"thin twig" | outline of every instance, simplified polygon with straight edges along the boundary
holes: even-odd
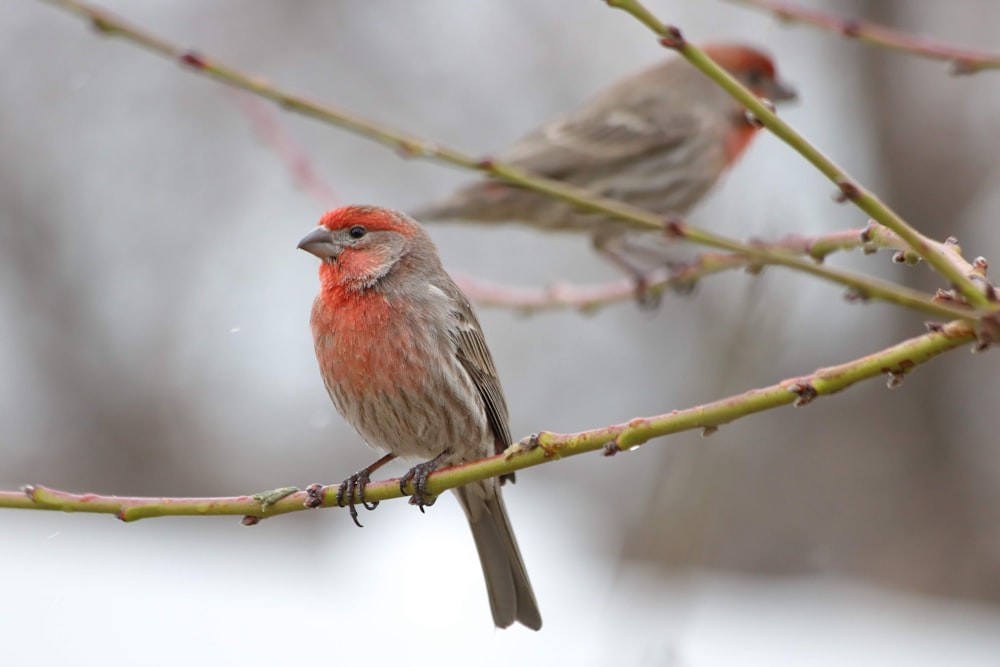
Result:
[[[473,482],[541,464],[547,461],[602,449],[608,455],[638,446],[658,437],[699,428],[708,434],[739,418],[790,404],[803,406],[820,397],[831,395],[864,380],[885,376],[890,387],[898,387],[906,374],[940,354],[975,341],[978,336],[970,324],[961,321],[933,327],[933,331],[841,365],[820,369],[812,373],[699,406],[573,434],[542,433],[522,440],[500,455],[435,472],[428,479],[428,492],[433,495]],[[306,493],[296,492],[263,508],[260,497],[180,498],[125,497],[67,493],[32,484],[21,491],[0,491],[0,507],[113,514],[123,521],[162,516],[246,515],[248,525],[260,519],[305,509]],[[397,478],[370,484],[366,489],[366,500],[372,502],[402,497]],[[323,493],[324,506],[336,506],[335,493]]]
[[[480,306],[513,308],[528,313],[558,309],[573,309],[590,312],[611,304],[635,299],[635,281],[627,279],[596,285],[582,286],[559,282],[543,288],[492,284],[459,274],[452,274],[463,291]],[[861,248],[868,254],[880,249],[895,249],[897,261],[916,261],[904,242],[892,232],[872,222],[864,229],[851,229],[812,237],[791,235],[772,243],[757,242],[756,245],[773,251],[807,256],[820,263],[832,252]],[[645,276],[645,291],[655,297],[670,289],[687,291],[703,278],[728,270],[745,269],[755,274],[764,266],[738,253],[702,253],[689,262],[672,264],[668,269],[652,271]]]
[[[981,286],[970,276],[957,270],[947,257],[942,244],[926,237],[913,228],[875,195],[776,115],[770,107],[703,52],[685,39],[679,29],[655,19],[639,0],[605,0],[609,5],[629,13],[660,36],[660,43],[667,48],[674,50],[723,88],[750,111],[764,126],[794,149],[836,185],[840,192],[839,198],[844,201],[851,201],[874,219],[900,236],[914,252],[957,288],[963,298],[975,308],[996,312],[997,304],[990,301]],[[704,242],[698,229],[689,239],[698,242]]]
[[[869,44],[922,57],[950,62],[953,74],[962,75],[972,74],[985,70],[1000,69],[1000,54],[955,47],[924,37],[913,35],[869,21],[843,18],[829,13],[775,0],[728,0],[735,3],[751,6],[773,13],[779,20],[806,24]]]
[[[890,283],[815,264],[806,259],[741,242],[688,225],[666,225],[661,217],[625,203],[602,197],[568,184],[546,178],[488,159],[477,159],[453,149],[383,126],[341,110],[277,88],[261,78],[252,76],[194,51],[185,50],[135,27],[106,11],[74,0],[44,0],[89,19],[98,30],[109,36],[117,36],[182,64],[197,72],[272,101],[284,108],[343,128],[394,148],[405,156],[429,159],[483,172],[500,180],[569,202],[584,210],[603,214],[628,223],[639,230],[660,231],[703,245],[746,255],[757,263],[781,265],[844,285],[865,298],[884,300],[943,318],[977,319],[983,313],[950,303],[939,303],[926,294]],[[936,255],[930,252],[933,242],[918,236],[919,245],[910,244],[914,252],[926,259],[937,269]],[[716,68],[730,83],[752,99],[748,107],[756,113],[762,107],[759,101],[724,72]],[[977,291],[979,298],[966,295],[964,288],[962,293],[976,306],[987,312],[993,312],[993,306]],[[771,124],[777,120],[771,113]],[[951,279],[954,270],[946,274]]]
[[[338,198],[328,183],[318,174],[313,161],[308,154],[293,138],[265,104],[257,98],[240,91],[234,91],[233,95],[238,105],[257,133],[261,141],[275,152],[286,166],[294,180],[315,199],[325,206],[331,207],[337,204]]]

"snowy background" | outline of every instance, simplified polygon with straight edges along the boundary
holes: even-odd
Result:
[[[731,424],[709,439],[684,433],[609,460],[593,454],[525,471],[505,495],[545,621],[543,632],[493,630],[474,548],[456,503],[446,498],[424,516],[400,502],[385,503],[356,530],[344,513],[325,511],[278,518],[248,530],[233,519],[159,519],[124,525],[108,517],[0,511],[0,665],[61,660],[79,665],[272,664],[278,661],[383,659],[447,664],[826,665],[996,665],[1000,652],[1000,447],[996,441],[997,357],[962,350],[920,368],[892,393],[877,381],[799,410],[779,410]],[[331,406],[316,371],[307,321],[316,285],[316,259],[294,249],[326,207],[304,190],[248,118],[244,97],[119,40],[102,39],[81,20],[36,0],[7,0],[0,10],[0,294],[0,487],[33,482],[78,491],[150,495],[228,495],[343,478],[374,458]],[[117,0],[103,5],[158,34],[299,92],[477,155],[496,150],[617,78],[665,56],[644,26],[594,0],[275,2]],[[846,304],[838,287],[774,269],[755,279],[738,273],[707,279],[690,298],[670,294],[653,314],[624,303],[595,314],[480,312],[507,394],[515,438],[539,430],[574,431],[697,404],[869,353],[922,331],[922,317],[890,306]],[[1000,261],[1000,73],[950,78],[945,64],[880,51],[722,2],[656,2],[649,6],[695,41],[726,39],[766,47],[801,98],[781,115],[927,234],[959,237],[967,254]],[[742,239],[863,226],[864,214],[832,201],[833,186],[775,138],[763,135],[691,221]],[[414,208],[475,177],[450,168],[400,157],[379,145],[301,117],[277,113],[283,131],[306,150],[339,202]],[[576,236],[538,234],[525,228],[433,227],[448,269],[507,284],[597,283],[618,277]],[[996,50],[1000,6],[988,0],[951,3],[813,2],[963,45]],[[938,285],[926,269],[853,254],[829,260],[927,289]]]

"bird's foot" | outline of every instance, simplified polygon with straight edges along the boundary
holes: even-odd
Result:
[[[640,308],[644,310],[656,310],[659,306],[661,302],[661,291],[652,289],[649,279],[644,273],[636,272],[633,276],[635,298]]]
[[[622,248],[615,248],[612,243],[608,242],[601,243],[597,242],[595,246],[598,252],[625,273],[631,280],[634,286],[635,299],[642,310],[652,310],[658,307],[661,300],[662,288],[653,288],[649,276],[639,265],[634,262]]]
[[[352,520],[358,528],[363,527],[358,518],[359,514],[355,505],[360,504],[367,510],[372,511],[379,505],[378,501],[368,503],[365,499],[365,490],[370,481],[371,468],[364,468],[347,478],[339,484],[336,494],[336,502],[338,506],[347,506]]]
[[[699,262],[687,262],[671,261],[666,264],[669,275],[669,279],[674,292],[682,296],[686,296],[690,295],[695,291],[697,284],[697,278],[691,276],[697,275],[699,266]]]
[[[402,493],[406,494],[406,486],[412,482],[413,492],[409,502],[419,508],[422,513],[425,507],[433,505],[437,498],[427,492],[427,483],[429,475],[439,468],[443,460],[450,455],[451,451],[447,450],[435,458],[417,465],[412,468],[400,478],[399,486]]]
[[[336,505],[342,507],[347,504],[352,521],[359,527],[363,527],[358,518],[357,504],[361,504],[366,509],[372,512],[378,505],[378,501],[368,502],[365,498],[365,490],[370,481],[370,477],[372,473],[397,457],[393,454],[386,454],[377,461],[352,475],[339,484],[336,495]],[[325,501],[325,497],[328,487],[317,484],[313,484],[306,488],[307,498],[305,505],[313,508],[322,506]]]

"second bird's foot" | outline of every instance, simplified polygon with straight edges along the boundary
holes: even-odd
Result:
[[[633,276],[634,286],[634,292],[636,300],[640,308],[644,310],[656,310],[659,306],[661,302],[661,292],[653,289],[648,278],[642,274],[637,274]]]
[[[370,470],[366,468],[345,479],[338,487],[336,498],[338,506],[343,506],[346,502],[351,518],[358,527],[363,527],[358,518],[358,512],[355,504],[360,504],[369,511],[373,510],[378,506],[378,502],[366,502],[365,497],[365,489],[370,481]]]

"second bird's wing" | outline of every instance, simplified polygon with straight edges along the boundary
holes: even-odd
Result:
[[[609,90],[575,110],[555,119],[516,142],[498,155],[497,159],[549,177],[559,178],[568,172],[579,171],[635,159],[649,153],[667,151],[680,146],[691,137],[698,134],[702,120],[689,106],[671,100],[672,93],[653,78],[659,74],[654,70],[643,75],[644,81],[636,80]]]

